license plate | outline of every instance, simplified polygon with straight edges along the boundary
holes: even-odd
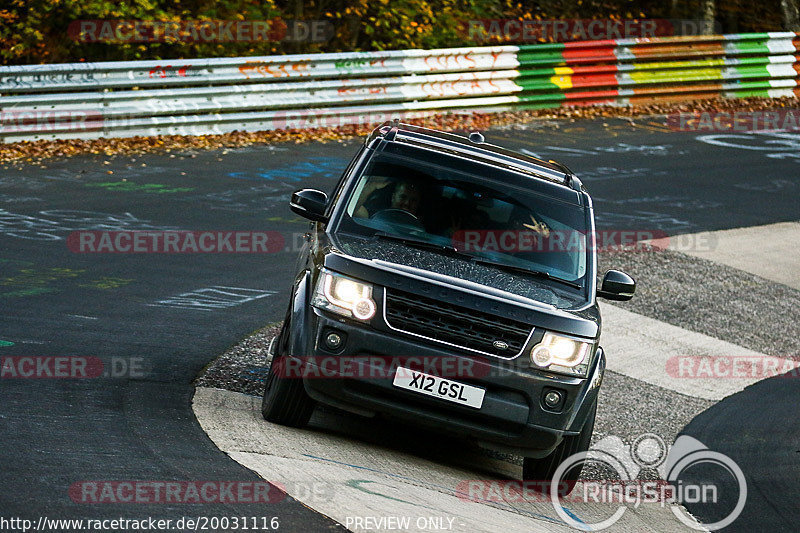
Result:
[[[480,408],[484,399],[485,389],[450,380],[402,367],[398,367],[393,382],[394,386],[422,394],[475,408]]]

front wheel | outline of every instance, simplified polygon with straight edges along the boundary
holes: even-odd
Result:
[[[276,355],[271,362],[262,402],[262,415],[267,421],[293,427],[302,427],[307,424],[313,412],[315,404],[305,391],[302,378],[298,377],[286,376],[285,365],[285,357]]]
[[[550,493],[550,484],[556,471],[563,461],[575,454],[588,451],[596,417],[597,402],[596,400],[583,427],[578,435],[564,437],[562,441],[551,454],[543,458],[523,458],[523,480],[543,482],[541,488],[543,492]],[[578,463],[569,469],[562,475],[560,480],[559,495],[563,497],[572,491],[582,471],[583,463]]]

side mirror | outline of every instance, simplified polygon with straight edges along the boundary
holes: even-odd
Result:
[[[290,202],[290,209],[294,212],[312,221],[324,222],[328,221],[325,212],[328,201],[327,195],[323,192],[315,189],[302,189],[293,193]]]
[[[602,282],[601,289],[597,291],[597,296],[611,300],[620,301],[626,301],[631,299],[635,291],[635,280],[623,272],[616,270],[608,270],[604,276]]]

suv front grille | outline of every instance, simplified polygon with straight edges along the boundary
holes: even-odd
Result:
[[[386,289],[385,314],[387,323],[391,328],[471,350],[505,358],[512,358],[521,352],[532,329],[530,325],[491,314],[466,308],[437,300],[393,289]],[[507,348],[494,346],[497,340],[508,344]]]

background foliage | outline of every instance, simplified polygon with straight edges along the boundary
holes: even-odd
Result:
[[[741,0],[543,0],[536,2],[519,2],[507,0],[109,0],[4,0],[0,7],[0,64],[15,64],[227,56],[464,46],[475,44],[460,27],[469,20],[485,18],[546,19],[575,18],[668,18],[699,19],[714,17],[725,33],[759,31],[797,30],[797,0],[766,0],[760,3]],[[71,21],[91,19],[180,21],[185,20],[271,20],[277,17],[287,20],[315,19],[332,21],[335,29],[334,37],[325,43],[260,42],[238,43],[81,43],[68,36],[67,29]]]

